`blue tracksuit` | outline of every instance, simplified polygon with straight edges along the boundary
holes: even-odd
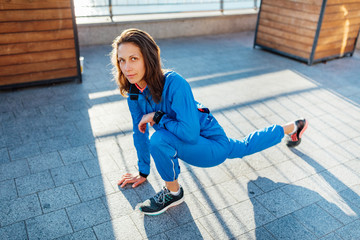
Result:
[[[192,165],[200,167],[212,167],[218,165],[223,162],[228,158],[240,158],[258,152],[274,145],[280,142],[284,135],[284,131],[282,127],[278,125],[273,125],[267,128],[252,133],[243,139],[239,140],[232,139],[227,137],[223,129],[211,114],[200,110],[203,106],[195,101],[190,87],[187,81],[173,71],[165,73],[165,83],[160,103],[156,104],[153,99],[147,86],[143,92],[130,93],[131,96],[127,99],[133,122],[133,132],[134,144],[137,151],[139,171],[147,176],[150,172],[150,152],[154,160],[156,167],[163,180],[168,181],[173,181],[177,179],[180,170],[178,158]],[[149,141],[149,136],[148,127],[143,135],[138,129],[138,124],[144,114],[158,111],[159,110],[165,113],[158,124],[153,125],[156,131]]]

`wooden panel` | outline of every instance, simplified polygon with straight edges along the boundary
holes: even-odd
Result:
[[[264,19],[281,23],[285,23],[289,25],[292,25],[297,27],[300,26],[303,28],[312,30],[316,30],[317,28],[317,20],[316,22],[303,20],[301,19],[294,18],[287,16],[281,16],[277,14],[273,13],[265,12],[261,11],[260,15],[260,19]]]
[[[6,33],[25,32],[38,31],[51,30],[72,29],[73,27],[72,19],[67,19],[63,20],[56,20],[40,21],[18,22],[4,22],[0,23],[0,33]]]
[[[287,0],[287,1],[296,3],[300,3],[314,5],[321,6],[323,2],[324,1],[318,0]],[[267,4],[273,2],[273,0],[262,0],[262,3],[266,3]]]
[[[279,44],[278,45],[278,46],[282,46],[294,49],[305,52],[306,53],[311,53],[312,47],[312,45],[310,46],[306,44],[300,43],[274,36],[262,32],[258,32],[257,34],[257,38],[256,43],[260,42],[258,41],[266,42],[266,41]]]
[[[258,29],[259,32],[263,32],[271,35],[285,39],[292,41],[300,42],[307,45],[312,46],[314,41],[313,38],[311,38],[307,37],[292,33],[287,32],[280,30],[275,29],[263,26],[259,26]]]
[[[267,1],[266,4],[269,5],[277,7],[284,8],[292,10],[305,12],[307,13],[311,13],[319,15],[320,13],[321,7],[320,5],[306,4],[293,1],[285,0],[270,0],[272,1]]]
[[[68,29],[66,30],[53,31],[33,32],[17,33],[1,34],[0,37],[0,44],[13,43],[29,42],[44,41],[54,40],[65,39],[70,39],[74,37],[72,29]]]
[[[38,81],[56,79],[70,77],[76,77],[77,75],[77,68],[72,68],[70,69],[66,69],[51,71],[46,72],[28,73],[19,75],[11,76],[5,76],[1,77],[0,85],[7,85],[20,83],[24,83]]]
[[[355,10],[357,11],[350,11],[346,14],[343,13],[345,12],[330,14],[325,14],[323,20],[324,21],[344,20],[352,18],[358,18],[360,15],[360,10]]]
[[[21,21],[43,20],[60,19],[71,19],[72,17],[71,9],[70,8],[68,9],[54,9],[32,10],[9,10],[1,11],[0,18],[0,22]]]
[[[75,50],[73,49],[69,49],[67,50],[51,51],[35,53],[20,54],[8,56],[7,55],[3,56],[0,56],[0,66],[3,66],[17,64],[31,63],[38,62],[42,62],[60,59],[72,58],[76,58]]]
[[[264,40],[260,39],[256,42],[260,45],[261,45],[274,49],[290,54],[294,55],[295,56],[301,57],[305,59],[309,59],[310,57],[310,53],[307,53],[303,51],[298,50],[281,45],[275,42],[271,42]]]
[[[338,48],[338,47],[343,45],[343,42],[341,41],[339,42],[335,42],[327,44],[319,45],[316,47],[316,52],[326,51],[330,49],[334,49]],[[348,39],[345,43],[344,45],[346,46],[350,46],[355,44],[355,40],[357,40],[354,38],[352,39]]]
[[[23,53],[37,52],[53,50],[68,49],[73,49],[75,48],[75,44],[73,39],[69,39],[65,40],[61,40],[44,42],[34,42],[26,43],[12,44],[2,45],[0,48],[0,55],[9,55]]]
[[[327,6],[333,5],[336,4],[353,3],[357,3],[360,2],[360,0],[327,0]]]
[[[59,60],[36,63],[23,64],[7,66],[0,66],[0,76],[6,76],[22,74],[27,73],[41,72],[55,70],[71,68],[75,68],[77,63],[72,57],[71,59],[63,59]]]
[[[348,22],[349,20],[349,25],[359,25],[360,23],[360,17],[358,18],[353,18],[345,20],[327,21],[322,23],[321,29],[337,28],[338,27],[343,28],[345,25],[347,20]]]
[[[344,39],[344,35],[336,35],[332,36],[320,37],[319,36],[318,45],[322,45],[329,44],[329,43],[343,41]],[[349,32],[347,35],[346,39],[356,38],[358,34],[358,31],[353,31],[355,32]]]
[[[325,14],[332,13],[343,13],[344,15],[344,12],[360,10],[360,1],[357,3],[352,3],[336,5],[327,5],[325,10]]]
[[[0,0],[0,10],[19,9],[40,9],[59,8],[70,8],[70,1],[68,0]]]
[[[335,49],[331,49],[326,51],[317,52],[315,53],[314,60],[316,60],[324,58],[338,56],[342,56],[347,53],[352,52],[354,48],[354,45],[350,46],[347,46],[343,49],[342,50],[341,46]]]
[[[358,32],[359,30],[359,25],[354,25],[352,26],[346,26],[339,28],[325,29],[321,29],[319,36],[319,38],[323,38],[335,36],[335,35],[340,36],[338,35],[342,36],[345,34],[346,34],[354,32]]]
[[[282,23],[276,22],[261,18],[259,21],[259,26],[264,26],[264,27],[276,29],[291,33],[297,34],[302,36],[314,38],[316,32],[315,30],[311,30],[300,27],[295,26],[287,24],[288,23]]]
[[[296,18],[309,21],[317,22],[319,19],[319,14],[303,13],[305,12],[300,11],[290,10],[278,7],[274,7],[270,5],[264,4],[262,4],[261,9],[261,11],[273,13],[294,18]]]

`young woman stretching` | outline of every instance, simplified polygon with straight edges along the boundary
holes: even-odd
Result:
[[[195,101],[189,83],[175,72],[171,71],[166,72],[161,68],[160,49],[149,34],[137,29],[128,29],[115,39],[113,44],[112,59],[115,69],[115,77],[122,95],[128,95],[127,101],[133,122],[133,134],[134,144],[137,151],[139,173],[134,174],[128,173],[124,174],[118,184],[122,187],[133,182],[132,187],[136,187],[145,181],[150,172],[150,153],[153,158],[157,169],[161,177],[165,182],[165,187],[153,197],[142,203],[140,209],[144,214],[155,215],[162,213],[170,207],[180,204],[184,199],[184,191],[177,181],[180,173],[179,158],[191,165],[199,167],[211,167],[219,165],[228,158],[240,158],[263,150],[280,143],[285,134],[290,134],[291,140],[286,144],[290,147],[294,147],[300,144],[302,135],[306,129],[308,124],[307,120],[301,119],[283,126],[275,125],[253,132],[243,139],[239,140],[228,138],[223,129],[207,108]],[[149,140],[148,124],[154,127],[156,131]]]

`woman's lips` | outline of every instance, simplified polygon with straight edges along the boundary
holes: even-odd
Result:
[[[136,74],[129,74],[128,73],[127,78],[132,78],[136,76]]]

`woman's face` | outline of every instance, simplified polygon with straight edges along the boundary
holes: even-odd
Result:
[[[146,86],[146,83],[144,79],[145,72],[146,70],[144,61],[143,56],[141,52],[139,47],[133,43],[127,42],[119,45],[118,50],[118,59],[121,71],[125,76],[131,84],[138,84],[142,88]]]

